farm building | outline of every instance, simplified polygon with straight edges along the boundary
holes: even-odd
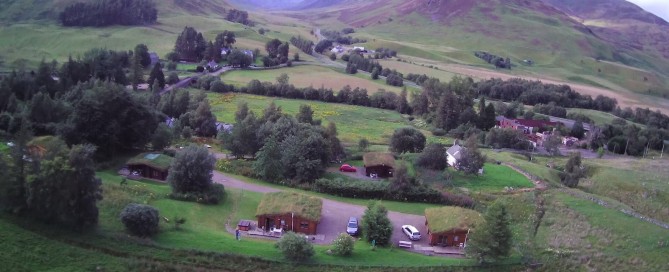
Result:
[[[457,207],[448,206],[450,207],[430,208],[425,210],[426,224],[428,230],[429,244],[432,246],[460,247],[465,245],[471,230],[482,223],[484,219],[481,214],[473,210]]]
[[[141,176],[146,178],[164,181],[167,177],[169,168],[174,158],[163,154],[149,153],[143,153],[127,161],[127,167],[131,173],[137,173]]]
[[[452,146],[446,151],[447,158],[447,162],[451,167],[456,168],[457,168],[457,164],[460,159],[461,159],[461,155],[464,148],[457,144],[457,143]]]
[[[395,161],[394,157],[391,153],[377,152],[372,152],[370,153],[365,153],[363,156],[363,161],[367,176],[374,177],[387,178],[392,177],[395,165]]]
[[[309,235],[315,235],[317,231],[317,227],[321,217],[322,200],[318,198],[289,192],[266,193],[257,208],[256,216],[258,221],[258,226],[267,231],[274,229],[281,229],[282,232],[289,231],[303,233]]]

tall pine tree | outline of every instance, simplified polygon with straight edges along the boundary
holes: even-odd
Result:
[[[478,259],[481,263],[489,261],[490,259],[497,260],[509,256],[512,244],[513,236],[510,227],[510,220],[509,215],[504,204],[498,201],[488,208],[484,217],[485,221],[482,226],[477,226],[474,232],[470,236],[467,246],[467,254]]]

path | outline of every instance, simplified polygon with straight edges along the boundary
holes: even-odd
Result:
[[[537,177],[533,175],[532,175],[525,171],[510,163],[503,163],[503,165],[510,167],[510,168],[528,178],[531,182],[535,184],[535,188],[529,188],[517,190],[518,191],[524,190],[525,191],[541,190],[542,191],[547,189],[547,186],[545,182],[541,180]]]
[[[360,219],[363,215],[366,208],[365,206],[351,204],[328,199],[323,199],[323,205],[321,219],[318,226],[318,234],[325,234],[325,240],[321,243],[330,244],[334,240],[339,233],[345,232],[346,225],[350,216],[354,216]],[[401,240],[408,240],[401,230],[401,225],[409,224],[415,226],[425,237],[420,241],[412,242],[415,245],[427,246],[428,241],[427,236],[427,230],[425,226],[425,217],[421,215],[415,215],[389,211],[388,214],[389,218],[393,224],[394,229],[391,241],[396,244]],[[213,181],[216,183],[222,184],[227,187],[262,193],[278,192],[283,190],[267,186],[249,183],[240,180],[220,172],[214,170]]]

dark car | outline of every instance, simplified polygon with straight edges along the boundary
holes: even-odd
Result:
[[[348,164],[343,164],[340,168],[339,170],[342,172],[357,172],[357,169],[355,167]]]
[[[359,230],[357,218],[353,217],[350,217],[347,226],[347,233],[350,235],[354,236],[358,234],[359,232]]]

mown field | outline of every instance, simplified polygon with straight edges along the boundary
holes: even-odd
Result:
[[[259,116],[266,107],[273,101],[276,105],[281,107],[284,113],[294,115],[299,112],[300,105],[309,105],[314,112],[314,119],[321,119],[326,126],[329,121],[336,123],[340,141],[350,143],[357,143],[360,139],[365,138],[373,143],[387,144],[395,129],[403,127],[410,126],[407,120],[400,114],[394,111],[382,110],[372,108],[312,101],[284,99],[243,94],[225,94],[207,93],[214,113],[219,121],[230,123],[234,123],[234,116],[238,104],[242,102],[248,103],[249,108]]]
[[[336,92],[348,85],[353,89],[357,87],[366,89],[370,95],[376,92],[380,89],[397,93],[401,92],[402,88],[386,85],[384,81],[380,80],[373,81],[367,76],[359,77],[338,72],[326,67],[310,65],[301,65],[288,68],[267,70],[253,70],[233,71],[223,74],[221,78],[225,83],[240,86],[246,86],[251,80],[256,79],[265,82],[276,82],[276,78],[283,74],[287,74],[290,79],[289,83],[294,85],[299,88],[310,87],[318,88],[323,87],[332,89]]]

